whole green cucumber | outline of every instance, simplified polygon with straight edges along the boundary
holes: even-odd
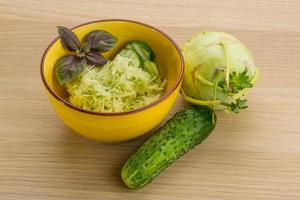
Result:
[[[121,175],[124,182],[129,188],[140,188],[149,183],[167,167],[174,161],[191,149],[202,142],[210,133],[215,128],[216,117],[214,111],[206,107],[189,106],[177,113],[151,137],[142,145],[138,149],[133,155],[131,155],[124,165],[122,169]]]

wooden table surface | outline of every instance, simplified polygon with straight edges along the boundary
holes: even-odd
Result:
[[[136,0],[132,1],[110,0],[104,1],[82,0],[62,1],[54,0],[42,1],[0,0],[0,160],[0,200],[25,200],[134,199],[148,200],[153,199],[165,200],[174,199],[182,200],[189,199],[284,199],[293,200],[300,199],[300,18],[300,0],[285,0],[240,1],[236,0],[218,1],[177,0],[171,1],[152,0],[148,2]],[[116,145],[108,145],[88,140],[75,134],[58,119],[46,97],[39,73],[40,60],[46,47],[56,35],[56,25],[64,25],[70,27],[89,21],[109,18],[122,18],[136,20],[151,24],[166,32],[180,45],[192,34],[205,30],[225,31],[233,34],[242,40],[251,50],[262,73],[261,79],[249,95],[250,108],[239,114],[227,115],[218,112],[219,121],[217,127],[211,136],[201,145],[191,151],[168,168],[148,186],[139,190],[129,190],[123,185],[119,175],[122,164],[127,158],[149,135],[128,143]],[[184,104],[180,96],[170,116]]]

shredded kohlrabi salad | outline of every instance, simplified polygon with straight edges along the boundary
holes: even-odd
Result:
[[[69,96],[69,102],[78,107],[86,110],[98,112],[123,112],[132,110],[146,106],[158,100],[163,95],[166,84],[166,80],[162,80],[158,72],[156,64],[149,60],[142,60],[139,55],[133,50],[129,48],[126,48],[116,55],[114,59],[103,66],[101,68],[89,66],[85,66],[83,72],[73,81],[66,85]]]

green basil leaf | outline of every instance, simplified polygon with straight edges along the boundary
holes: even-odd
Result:
[[[93,51],[89,53],[88,53],[85,58],[86,58],[86,59],[88,63],[88,64],[98,66],[102,66],[106,64],[107,63],[107,59],[105,59],[102,55],[97,52],[93,52]]]
[[[109,33],[105,31],[99,30],[95,30],[86,35],[85,40],[88,44],[89,42],[90,48],[91,50],[105,52],[109,50],[114,46],[117,41],[117,38],[113,36]]]
[[[56,63],[55,70],[57,79],[60,85],[63,85],[73,80],[83,71],[84,67],[87,63],[87,61],[83,58],[79,58],[74,55],[68,55],[63,57]]]
[[[80,45],[80,42],[78,38],[72,31],[67,28],[63,26],[57,26],[58,33],[60,37],[61,41],[62,44],[64,48],[71,51],[75,51],[79,49]]]

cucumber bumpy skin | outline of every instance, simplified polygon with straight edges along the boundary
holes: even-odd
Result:
[[[122,168],[121,176],[125,184],[130,188],[135,189],[140,188],[149,183],[167,167],[173,162],[185,153],[203,141],[211,133],[215,126],[216,122],[216,115],[210,108],[204,107],[189,106],[174,115],[173,117],[142,145],[137,150],[133,155],[131,155]]]

